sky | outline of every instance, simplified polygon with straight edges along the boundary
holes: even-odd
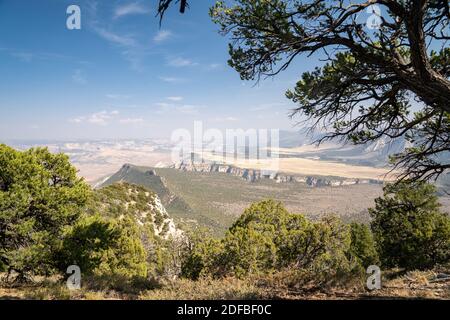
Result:
[[[0,0],[0,139],[39,139],[62,140],[85,139],[125,139],[168,138],[174,130],[181,128],[192,130],[194,121],[202,121],[205,128],[236,128],[295,129],[295,121],[288,116],[294,105],[285,98],[285,91],[294,87],[302,72],[312,69],[321,62],[316,58],[300,58],[286,71],[276,77],[259,82],[243,82],[236,71],[227,65],[228,55],[228,39],[218,33],[218,26],[211,22],[208,11],[214,0],[191,1],[190,9],[182,16],[175,7],[168,12],[160,28],[159,21],[155,16],[157,0],[136,1],[103,0],[93,1],[69,0]],[[66,25],[68,5],[79,5],[81,12],[81,30],[69,30]]]

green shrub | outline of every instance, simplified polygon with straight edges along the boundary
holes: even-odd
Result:
[[[4,263],[0,261],[0,272],[4,272],[7,271],[7,267],[5,263],[4,265]]]
[[[200,241],[194,245],[187,258],[184,265],[184,276],[195,279],[201,276],[210,276],[214,277],[235,276],[242,278],[251,275],[257,275],[268,274],[283,268],[292,268],[310,272],[312,277],[321,276],[341,273],[350,273],[357,269],[357,264],[346,257],[351,243],[349,228],[335,218],[327,218],[317,222],[311,222],[303,216],[289,213],[280,203],[270,200],[266,200],[250,206],[228,231],[223,239],[219,241],[210,239]]]
[[[216,275],[225,275],[230,274],[239,277],[243,277],[247,275],[253,275],[273,270],[277,261],[277,249],[274,241],[273,234],[263,232],[254,228],[250,225],[246,227],[237,226],[228,232],[222,243],[223,247],[223,251],[219,257],[217,265],[219,267],[216,271]]]
[[[61,267],[65,268],[69,265],[74,264],[79,266],[83,274],[90,275],[115,275],[127,277],[135,277],[133,276],[147,277],[146,253],[139,237],[138,229],[134,221],[128,218],[117,220],[107,219],[98,215],[86,217],[80,220],[67,234],[59,254],[62,258]]]
[[[401,267],[409,270],[431,268],[437,264],[449,261],[450,257],[450,218],[440,211],[440,207],[435,192],[435,187],[425,183],[419,182],[414,184],[400,183],[396,185],[387,185],[384,189],[384,196],[375,200],[376,204],[375,208],[369,209],[372,219],[371,227],[373,232],[382,264],[386,267]]]
[[[186,251],[184,261],[182,260],[181,275],[185,278],[196,280],[202,277],[212,276],[218,268],[218,264],[220,255],[223,254],[222,241],[212,238],[208,233],[203,230],[198,230],[189,235],[190,242]]]
[[[375,265],[379,263],[378,253],[377,253],[374,240],[373,235],[368,225],[364,224],[356,223],[350,223],[351,242],[349,252],[351,256],[356,258],[359,262],[365,269],[371,265]]]

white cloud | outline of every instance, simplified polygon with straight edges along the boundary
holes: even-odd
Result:
[[[144,122],[145,121],[141,118],[123,118],[125,119],[120,119],[119,122],[123,124],[135,124]]]
[[[12,55],[12,56],[17,58],[21,60],[22,61],[27,62],[31,62],[33,60],[34,56],[34,54],[33,53],[23,52],[14,52],[10,54]]]
[[[78,117],[70,119],[69,118],[69,122],[76,123],[80,123],[84,121],[85,119],[85,117]]]
[[[131,97],[129,95],[117,94],[106,94],[106,96],[107,98],[116,100],[119,99],[127,99]]]
[[[75,83],[82,84],[86,84],[87,82],[86,76],[85,76],[83,71],[81,69],[76,69],[72,75],[72,79]]]
[[[136,2],[135,3],[131,3],[123,5],[116,7],[114,14],[114,18],[118,18],[129,15],[144,14],[145,14],[149,13],[149,9],[140,4]]]
[[[93,1],[88,4],[86,9],[88,17],[86,24],[93,32],[103,39],[114,45],[119,47],[122,51],[120,52],[124,59],[129,62],[131,69],[139,72],[143,71],[142,61],[148,54],[146,47],[142,45],[142,42],[137,41],[137,36],[134,34],[119,33],[112,30],[110,21],[105,21],[103,16],[100,16],[97,12],[97,2]],[[116,10],[119,16],[143,11],[137,3],[121,7]]]
[[[174,67],[182,67],[195,66],[199,64],[187,59],[179,57],[175,57],[177,58],[169,59],[168,61],[168,65]]]
[[[45,52],[35,52],[37,51],[29,52],[11,48],[0,47],[0,52],[4,52],[8,54],[12,57],[17,59],[23,62],[31,62],[35,60],[43,60],[47,61],[52,60],[50,61],[60,60],[76,62],[82,64],[78,59],[74,59],[74,57],[60,54],[59,53]]]
[[[163,114],[170,110],[170,109],[175,107],[175,105],[168,103],[162,102],[160,102],[153,104],[159,108],[156,111],[157,114]]]
[[[102,112],[95,113],[91,115],[87,118],[87,122],[94,124],[101,125],[107,125],[109,120],[115,115],[119,114],[118,113],[117,111],[110,112],[104,111],[100,111]]]
[[[191,105],[183,105],[181,106],[177,106],[176,109],[177,112],[185,114],[198,114],[199,112],[199,106]]]
[[[203,108],[201,107],[203,106],[185,104],[181,105],[170,103],[160,102],[154,104],[160,108],[155,113],[162,114],[169,112],[174,113],[179,113],[189,115],[194,115],[199,113],[199,109]]]
[[[261,106],[251,107],[249,110],[253,112],[258,111],[265,111],[271,108],[270,106],[264,105],[259,105]]]
[[[156,106],[163,108],[167,108],[173,106],[173,104],[166,103],[162,102],[155,103]]]
[[[280,102],[275,102],[273,103],[267,103],[258,105],[250,108],[249,111],[264,111],[276,108],[282,108],[289,107],[289,104]]]
[[[96,33],[103,38],[108,41],[119,45],[128,47],[137,45],[136,44],[136,42],[134,38],[130,36],[119,35],[119,34],[112,32],[102,28],[95,28]]]
[[[239,119],[235,117],[229,116],[225,117],[218,117],[211,119],[212,121],[219,122],[232,122],[239,121]]]
[[[119,111],[115,110],[109,112],[104,110],[102,111],[85,116],[82,116],[70,119],[69,121],[73,123],[91,123],[91,124],[104,126],[108,124],[110,120],[119,114]]]
[[[171,31],[167,30],[159,30],[155,36],[154,36],[153,40],[156,42],[162,42],[168,39],[173,35]]]
[[[109,42],[122,48],[123,49],[121,53],[125,60],[129,62],[132,69],[136,71],[143,71],[142,62],[147,53],[144,48],[139,45],[134,36],[130,35],[123,35],[109,31],[105,29],[101,28],[94,28],[95,32],[101,37]]]
[[[207,67],[207,70],[215,70],[220,68],[221,66],[221,64],[217,63],[211,63],[213,64],[209,64]]]
[[[178,102],[183,100],[183,97],[179,96],[171,96],[166,98],[168,99],[166,100],[175,101],[173,102]]]
[[[144,41],[138,41],[139,34],[128,32],[117,31],[115,28],[117,24],[113,22],[102,14],[99,14],[100,9],[97,1],[88,1],[85,10],[87,16],[86,20],[86,24],[89,29],[101,38],[118,47],[123,58],[129,63],[132,70],[140,72],[144,71],[143,60],[151,53],[148,47],[144,43]],[[135,14],[147,12],[150,12],[150,7],[142,1],[141,0],[137,1],[136,0],[130,4],[130,1],[121,1],[121,3],[129,3],[125,5],[114,7],[116,8],[112,15],[114,19],[114,13],[117,17],[129,14]]]
[[[185,79],[176,77],[168,77],[162,76],[164,77],[159,77],[162,81],[170,83],[181,83],[186,81]]]

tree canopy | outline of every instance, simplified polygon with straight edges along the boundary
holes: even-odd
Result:
[[[405,136],[409,144],[405,151],[392,157],[395,167],[403,169],[400,179],[435,179],[450,168],[450,50],[448,46],[450,10],[448,0],[373,0],[350,2],[346,1],[298,0],[236,0],[227,5],[225,1],[218,1],[211,10],[213,21],[219,25],[222,34],[230,37],[229,53],[231,57],[229,63],[244,80],[258,80],[262,77],[274,76],[288,68],[295,59],[302,55],[310,56],[316,53],[325,61],[324,65],[302,75],[295,88],[287,92],[287,97],[299,105],[292,112],[292,116],[300,116],[310,122],[313,129],[324,129],[329,133],[318,142],[328,139],[338,138],[358,144],[364,144],[385,137],[393,139]],[[379,25],[374,29],[367,25],[367,9],[375,4],[379,10]]]
[[[164,15],[171,5],[175,2],[180,4],[180,8],[179,10],[182,15],[189,6],[187,0],[175,0],[177,1],[171,0],[159,0],[157,12],[157,16],[159,16],[160,20],[160,25],[164,16]]]
[[[183,276],[196,279],[201,276],[224,277],[232,275],[238,277],[271,273],[275,270],[288,269],[297,270],[302,273],[302,281],[306,281],[311,276],[326,276],[334,275],[340,272],[349,273],[360,271],[362,256],[356,256],[364,250],[351,252],[351,236],[350,229],[338,219],[334,217],[327,217],[315,222],[311,221],[301,214],[289,213],[281,203],[271,200],[266,200],[252,204],[227,231],[224,238],[220,240],[205,237],[200,241],[196,242],[189,252],[183,267]]]
[[[441,211],[441,207],[435,194],[435,186],[421,182],[417,182],[413,184],[400,183],[396,185],[387,185],[384,189],[384,196],[376,199],[374,208],[368,209],[372,218],[371,226],[382,264],[386,267],[402,267],[410,270],[431,268],[437,264],[449,262],[450,256],[450,220],[449,215]]]
[[[90,188],[83,180],[77,177],[75,168],[71,165],[67,156],[63,154],[52,154],[45,148],[37,148],[21,152],[0,144],[0,259],[10,272],[15,270],[22,278],[29,274],[49,274],[56,268],[53,255],[61,241],[64,229],[76,222],[82,213],[90,195]]]

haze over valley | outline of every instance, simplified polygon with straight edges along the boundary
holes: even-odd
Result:
[[[176,162],[172,158],[172,151],[175,145],[170,139],[80,141],[60,142],[38,141],[6,141],[14,146],[23,150],[37,146],[46,146],[53,152],[62,152],[68,155],[82,177],[95,188],[100,188],[115,182],[125,182],[144,186],[158,194],[169,214],[175,218],[177,222],[187,226],[201,225],[209,228],[218,235],[222,234],[241,213],[247,207],[252,203],[269,198],[282,201],[291,212],[303,213],[315,219],[324,215],[335,214],[341,216],[344,221],[368,222],[369,218],[367,208],[374,206],[374,199],[382,195],[383,184],[393,180],[393,176],[387,163],[388,152],[399,151],[400,143],[387,143],[361,147],[330,142],[318,146],[313,143],[317,137],[312,137],[300,131],[281,131],[279,148],[274,148],[270,151],[277,156],[273,159],[246,159],[242,154],[236,159],[225,158],[215,152],[203,152],[203,159],[186,159]],[[277,161],[278,170],[266,176],[262,169],[269,167],[264,161]],[[450,198],[442,194],[440,200],[445,208],[450,208]]]

